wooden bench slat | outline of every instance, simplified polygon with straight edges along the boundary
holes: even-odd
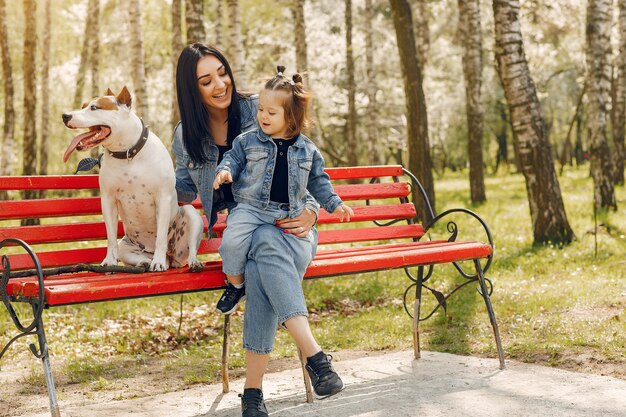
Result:
[[[6,201],[0,201],[0,220],[9,220],[27,218],[41,218],[101,214],[101,208],[100,197],[83,197]],[[336,185],[335,190],[340,197],[346,201],[374,199],[401,198],[408,196],[411,190],[407,183],[383,183],[381,184],[354,184]],[[192,204],[197,207],[201,205],[198,199]]]
[[[99,189],[98,175],[91,175],[56,175],[34,176],[0,176],[0,190],[46,190],[50,189],[59,190],[90,189]],[[403,175],[403,171],[401,165],[390,165],[388,166],[339,167],[329,168],[324,169],[332,180],[337,180],[394,176],[398,177]]]
[[[220,269],[220,261],[211,262],[203,273],[190,273],[185,268],[169,270],[165,273],[123,274],[108,276],[97,274],[85,274],[75,277],[68,276],[46,280],[45,296],[48,306],[61,305],[159,295],[224,288],[224,276]],[[321,252],[310,265],[305,276],[307,279],[401,268],[407,266],[427,265],[479,258],[485,258],[491,254],[491,246],[481,242],[455,242],[439,241],[437,242],[409,242],[403,245],[382,245],[348,249],[351,256],[340,256],[342,251]],[[11,295],[36,296],[39,287],[35,280],[31,279],[27,281],[16,282],[10,281],[7,290]]]
[[[106,229],[103,221],[98,222],[91,222],[64,224],[55,224],[31,226],[20,226],[0,228],[0,240],[11,238],[21,239],[31,245],[46,243],[59,243],[77,241],[106,240]],[[371,206],[352,206],[356,214],[351,218],[351,222],[398,219],[410,219],[415,217],[416,213],[413,205],[409,203],[395,204]],[[338,217],[321,210],[319,214],[318,224],[338,223]],[[226,214],[220,214],[214,228],[215,232],[222,232],[226,226]],[[118,221],[118,237],[123,237],[123,228],[122,223]],[[207,229],[207,219],[203,216],[205,233]]]
[[[336,230],[323,230],[319,232],[319,244],[342,243],[407,238],[419,238],[425,233],[421,224],[401,225],[381,227],[376,226],[367,228]],[[106,247],[90,248],[36,252],[42,268],[48,268],[66,266],[80,263],[99,264],[106,255]],[[27,253],[8,255],[12,270],[30,269],[34,267],[32,260]],[[214,238],[209,240],[203,239],[200,245],[198,254],[216,253],[221,242],[221,238]]]

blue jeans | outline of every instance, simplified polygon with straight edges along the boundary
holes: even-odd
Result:
[[[301,284],[306,269],[315,255],[317,244],[317,231],[313,228],[308,239],[285,233],[280,228],[270,225],[262,225],[252,234],[249,258],[245,266],[246,295],[247,299],[244,317],[243,338],[244,349],[259,354],[269,354],[272,350],[277,327],[292,317],[308,315]]]
[[[235,208],[231,210],[227,218],[227,226],[224,232],[222,242],[219,249],[219,253],[223,262],[222,269],[225,274],[230,275],[238,275],[243,274],[250,249],[253,233],[260,225],[275,225],[276,221],[288,217],[289,210],[287,204],[283,205],[284,209],[281,209],[275,202],[271,208],[263,210],[244,203],[239,203]]]

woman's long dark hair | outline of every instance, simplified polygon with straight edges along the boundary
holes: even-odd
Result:
[[[209,55],[215,56],[222,64],[231,80],[232,91],[231,102],[228,111],[228,125],[227,142],[230,146],[235,137],[241,133],[241,118],[239,100],[242,95],[237,92],[231,68],[228,61],[221,51],[214,47],[201,43],[194,43],[185,47],[179,57],[176,72],[176,83],[177,97],[183,132],[183,143],[192,160],[197,163],[203,163],[207,161],[207,156],[204,152],[203,143],[205,139],[212,140],[209,130],[208,122],[210,116],[202,101],[197,80],[197,64],[200,59]]]

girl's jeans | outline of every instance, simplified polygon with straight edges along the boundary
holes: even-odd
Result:
[[[276,221],[288,217],[289,209],[288,204],[281,204],[270,202],[270,206],[266,209],[260,209],[244,203],[239,203],[235,208],[231,210],[227,218],[227,227],[224,232],[222,241],[219,252],[223,262],[222,268],[224,273],[228,275],[239,275],[244,273],[245,265],[247,261],[253,234],[258,227],[262,225],[275,225]]]
[[[272,350],[277,326],[293,317],[308,315],[301,284],[305,271],[315,254],[317,246],[317,231],[313,228],[307,238],[300,238],[284,232],[281,228],[268,224],[259,226],[252,234],[248,259],[245,268],[246,295],[247,299],[244,318],[243,341],[244,349],[259,354],[269,354]]]

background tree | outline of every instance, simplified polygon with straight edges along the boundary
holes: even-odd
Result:
[[[14,101],[13,75],[7,27],[6,22],[6,4],[5,0],[0,0],[0,53],[2,61],[2,66],[4,97],[4,114],[3,133],[0,139],[0,175],[11,175],[13,168],[17,146],[14,142],[15,116]],[[0,198],[6,198],[6,192],[0,192]]]
[[[346,118],[346,147],[345,147],[348,165],[353,166],[358,164],[358,151],[356,135],[357,122],[356,95],[355,73],[352,40],[352,0],[345,0],[345,12],[344,16],[345,22],[346,50],[346,86],[348,101],[348,106]]]
[[[41,92],[42,96],[41,125],[41,134],[39,158],[39,174],[43,175],[47,175],[49,148],[49,120],[50,108],[49,85],[50,51],[51,25],[51,9],[50,0],[45,0],[44,5],[44,18],[43,33],[42,56],[42,71]]]
[[[228,22],[229,34],[229,47],[227,56],[229,57],[234,77],[236,81],[238,89],[245,90],[248,84],[246,76],[243,43],[241,33],[241,20],[238,0],[227,0],[228,12],[229,18]]]
[[[428,59],[428,53],[430,46],[429,19],[429,9],[427,0],[416,0],[412,9],[415,26],[416,44],[418,58],[418,62],[420,66],[420,70],[423,76]]]
[[[149,124],[149,113],[147,92],[146,85],[142,22],[141,10],[139,0],[130,0],[128,4],[129,6],[129,20],[130,26],[129,30],[132,55],[131,64],[131,70],[133,82],[133,100],[132,105],[136,113],[143,119],[146,124]]]
[[[87,68],[90,67],[89,63],[92,62],[91,56],[95,55],[94,46],[94,41],[98,36],[98,22],[97,20],[99,12],[99,0],[88,0],[88,9],[83,36],[83,40],[80,57],[80,62],[76,78],[76,86],[72,108],[79,108],[86,98],[84,95],[84,87]],[[94,58],[96,61],[99,57]],[[98,94],[103,92],[95,92]]]
[[[206,32],[203,24],[204,18],[204,0],[185,0],[185,19],[187,31],[186,36],[187,43],[202,42],[207,42]]]
[[[462,61],[466,95],[466,107],[468,131],[468,144],[470,191],[471,200],[474,204],[486,201],[484,178],[483,151],[482,147],[483,133],[483,112],[481,100],[482,71],[483,67],[482,54],[482,32],[480,14],[480,5],[479,0],[458,0],[459,20],[459,32],[463,50]]]
[[[377,116],[376,94],[377,88],[374,64],[374,44],[373,40],[374,20],[374,9],[372,4],[372,0],[365,0],[365,4],[363,12],[363,17],[364,23],[363,27],[365,38],[365,79],[367,100],[367,104],[365,122],[365,136],[369,157],[369,163],[373,165],[378,165],[382,163],[382,155],[379,146],[379,141],[377,129]]]
[[[305,85],[309,85],[307,49],[306,36],[306,30],[304,8],[305,0],[293,0],[291,9],[294,25],[294,41],[295,49],[296,71],[302,74]]]
[[[180,119],[179,109],[177,99],[175,74],[178,58],[183,48],[182,30],[181,26],[182,8],[181,0],[172,0],[171,9],[171,21],[172,25],[171,40],[172,52],[171,56],[172,68],[172,85],[171,98],[172,102],[170,116],[170,120],[172,129]]]
[[[597,207],[617,209],[613,184],[612,167],[607,138],[607,126],[609,114],[610,100],[611,72],[610,58],[611,52],[610,38],[612,9],[611,8],[611,0],[588,0],[586,34],[587,43],[586,50],[587,73],[586,78],[586,92],[588,99],[588,114],[587,129],[591,166],[591,172],[594,182],[594,200]]]
[[[390,0],[404,84],[409,158],[409,170],[415,174],[424,188],[434,211],[435,205],[434,184],[432,172],[432,161],[430,155],[430,148],[428,136],[428,126],[426,105],[422,83],[422,76],[417,59],[417,53],[410,6],[406,0]],[[428,223],[431,219],[427,210],[424,203],[418,193],[413,193],[413,199],[421,219]]]
[[[625,103],[626,97],[626,0],[618,0],[619,15],[618,19],[619,37],[619,54],[618,52],[615,68],[616,75],[615,80],[615,86],[613,110],[613,137],[615,149],[613,161],[614,173],[613,182],[620,185],[624,185],[624,159],[626,156],[624,148],[625,113],[626,109]]]
[[[33,175],[37,173],[37,163],[36,159],[37,155],[36,106],[37,87],[36,80],[36,54],[37,32],[36,16],[37,14],[35,0],[24,0],[23,4],[24,10],[24,29],[23,62],[24,110],[23,117],[24,121],[23,130],[23,175]],[[24,198],[36,198],[38,191],[27,191]],[[38,219],[30,219],[22,222],[22,225],[31,225],[39,223]]]
[[[519,16],[519,0],[493,0],[495,31],[495,54],[498,73],[503,86],[512,124],[515,147],[525,180],[533,228],[534,243],[569,243],[575,237],[567,219],[554,166],[551,150],[541,109],[534,83],[531,77],[525,53]]]

